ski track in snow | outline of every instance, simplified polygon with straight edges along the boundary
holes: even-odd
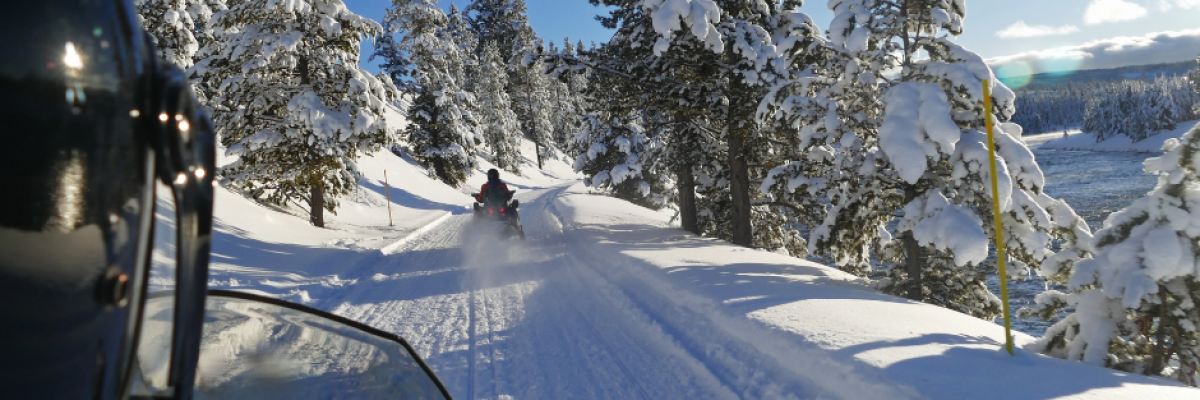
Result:
[[[322,304],[324,309],[406,337],[437,373],[456,399],[717,399],[762,398],[752,393],[736,394],[748,388],[745,381],[731,389],[729,379],[717,376],[627,295],[627,291],[608,281],[583,259],[574,255],[547,203],[562,190],[533,190],[520,194],[522,217],[530,241],[497,240],[487,225],[472,223],[470,215],[456,215],[423,235],[410,239],[394,254],[369,265],[365,262],[354,274],[359,284]]]

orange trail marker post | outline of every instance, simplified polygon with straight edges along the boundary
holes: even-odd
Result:
[[[388,182],[386,170],[384,171],[385,181],[385,194],[387,201],[389,217],[389,226],[394,226],[392,218],[390,196],[390,186]]]
[[[985,78],[982,82],[984,101],[985,122],[990,160],[990,176],[993,200],[992,204],[995,229],[995,235],[998,269],[998,278],[1001,292],[1006,342],[1005,346],[1008,353],[1014,356],[1013,341],[1011,331],[1010,309],[1008,295],[1005,246],[1002,228],[1000,202],[998,189],[997,164],[993,131],[992,106],[989,81]]]

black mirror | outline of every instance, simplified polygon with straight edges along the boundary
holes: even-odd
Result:
[[[519,207],[519,200],[515,199],[513,199],[510,207],[515,209]]]
[[[325,312],[275,299],[240,292],[210,290],[207,297],[205,317],[193,398],[202,399],[451,399],[446,389],[408,343],[398,336]]]

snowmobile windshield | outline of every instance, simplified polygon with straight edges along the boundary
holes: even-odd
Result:
[[[399,337],[328,313],[274,299],[236,292],[214,290],[209,292],[194,392],[194,399],[252,399],[273,398],[306,399],[349,398],[358,399],[451,399],[445,389],[409,344]]]

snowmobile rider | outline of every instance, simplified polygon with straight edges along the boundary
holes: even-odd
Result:
[[[476,197],[475,211],[479,213],[482,209],[479,205],[489,206],[489,199],[493,202],[501,201],[501,211],[513,221],[519,220],[518,213],[515,202],[511,203],[514,191],[508,189],[507,185],[500,179],[500,175],[498,170],[493,168],[487,171],[488,181],[482,185],[480,190]],[[497,198],[502,196],[502,200]]]
[[[511,200],[514,192],[508,189],[507,185],[502,181],[500,179],[500,175],[498,170],[493,168],[488,170],[487,174],[488,176],[488,181],[482,185],[479,193],[477,197],[477,201],[484,204],[489,189],[495,187],[502,188],[507,195],[505,197],[505,203]]]
[[[187,399],[191,396],[202,330],[212,214],[214,138],[209,120],[198,108],[182,71],[158,60],[148,35],[141,28],[130,0],[41,0],[11,3],[0,17],[0,27],[9,38],[0,43],[0,118],[5,142],[0,164],[0,304],[0,397],[11,399],[123,399],[131,397]],[[150,385],[138,372],[138,342],[150,273],[156,179],[166,185],[175,197],[178,223],[176,265],[171,275],[154,276],[169,283],[175,307],[170,316],[152,316],[175,326],[168,339],[169,353],[150,355],[165,376],[151,392],[135,390]]]

